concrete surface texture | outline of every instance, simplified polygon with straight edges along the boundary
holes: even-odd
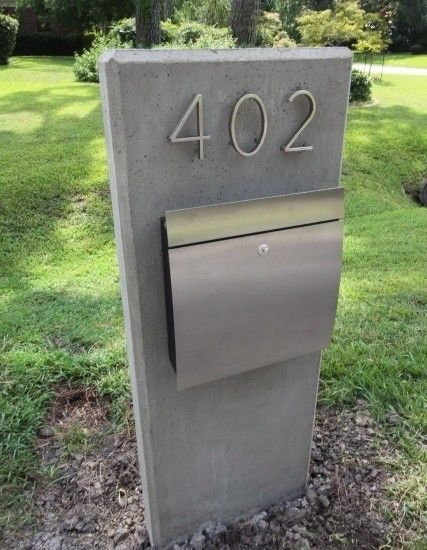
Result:
[[[159,547],[194,530],[206,520],[227,520],[243,511],[302,494],[305,489],[318,379],[320,352],[180,391],[176,389],[176,375],[170,363],[168,353],[161,238],[161,218],[167,210],[333,187],[339,184],[341,157],[352,56],[347,49],[254,49],[219,51],[120,51],[104,53],[101,64],[101,80],[115,226],[136,423],[147,523],[152,543]],[[255,156],[243,157],[230,145],[229,124],[235,103],[246,93],[258,94],[266,107],[268,127],[264,144]],[[197,93],[203,96],[204,134],[212,137],[204,141],[205,157],[200,161],[197,142],[170,143],[168,139]],[[247,101],[236,121],[236,131],[241,149],[251,150],[260,131],[260,113],[255,101]],[[283,153],[279,148],[289,141],[308,114],[308,101],[301,96],[290,103],[288,98],[298,89],[310,90],[317,103],[316,115],[294,145],[313,145],[313,151]],[[179,135],[196,135],[195,116],[193,112]]]

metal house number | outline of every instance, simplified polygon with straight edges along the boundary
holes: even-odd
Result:
[[[256,155],[263,145],[267,132],[267,126],[268,126],[266,109],[261,99],[257,94],[249,93],[242,96],[235,105],[230,118],[230,132],[231,142],[236,151],[241,155],[245,157],[250,157]],[[199,158],[204,159],[204,141],[210,139],[212,136],[203,134],[203,113],[202,94],[197,94],[192,101],[175,129],[168,138],[171,143],[182,142],[191,142],[196,141],[199,145]],[[244,151],[240,146],[237,140],[235,127],[237,114],[240,107],[244,102],[251,99],[258,104],[262,119],[262,129],[258,144],[252,151]],[[308,115],[301,126],[295,133],[286,145],[282,145],[280,148],[284,153],[308,151],[314,150],[312,145],[304,146],[293,146],[295,142],[304,130],[310,123],[315,115],[316,109],[316,102],[312,93],[307,90],[298,90],[289,97],[288,101],[292,102],[299,96],[304,96],[308,98],[310,105],[310,109]],[[192,112],[197,106],[197,136],[179,137],[178,136]]]

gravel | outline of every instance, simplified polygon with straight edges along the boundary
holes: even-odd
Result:
[[[246,514],[229,523],[207,522],[187,538],[170,546],[170,550],[221,550],[260,548],[276,549],[297,548],[379,548],[392,542],[399,528],[381,515],[388,498],[386,490],[392,475],[378,460],[393,454],[390,445],[381,435],[363,402],[359,402],[353,411],[340,411],[318,407],[307,492],[301,498],[288,502],[278,502],[269,507]],[[67,453],[61,442],[60,431],[73,425],[73,418],[83,421],[78,398],[74,400],[69,415],[58,420],[58,414],[54,410],[39,435],[39,457],[44,468],[59,471],[58,477],[53,481],[40,480],[35,492],[27,495],[36,519],[34,528],[6,532],[4,548],[35,550],[85,550],[93,549],[142,550],[150,546],[144,519],[144,509],[137,463],[135,438],[128,434],[103,436],[100,440],[99,433],[111,428],[103,411],[95,411],[93,407],[103,407],[102,402],[92,397],[88,400],[82,396],[81,408],[93,419],[91,444],[86,452]],[[60,402],[57,407],[64,409]]]

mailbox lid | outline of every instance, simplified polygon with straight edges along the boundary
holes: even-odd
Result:
[[[179,247],[169,249],[170,276],[173,310],[177,380],[178,389],[187,388],[320,350],[330,343],[336,309],[341,265],[342,243],[342,221],[332,221]],[[261,245],[268,245],[268,254],[259,254]]]
[[[344,188],[331,188],[326,189],[248,200],[203,206],[165,212],[165,220],[168,244],[170,248],[215,240],[311,224],[343,218],[344,208]]]

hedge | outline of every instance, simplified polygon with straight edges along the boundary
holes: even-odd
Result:
[[[64,36],[46,32],[32,34],[18,34],[16,42],[15,55],[31,55],[64,56],[73,56],[76,52],[81,53],[85,48],[89,48],[93,40],[94,36],[72,35]]]
[[[14,51],[15,44],[18,27],[18,21],[14,18],[0,13],[0,65],[7,65],[9,57]]]

